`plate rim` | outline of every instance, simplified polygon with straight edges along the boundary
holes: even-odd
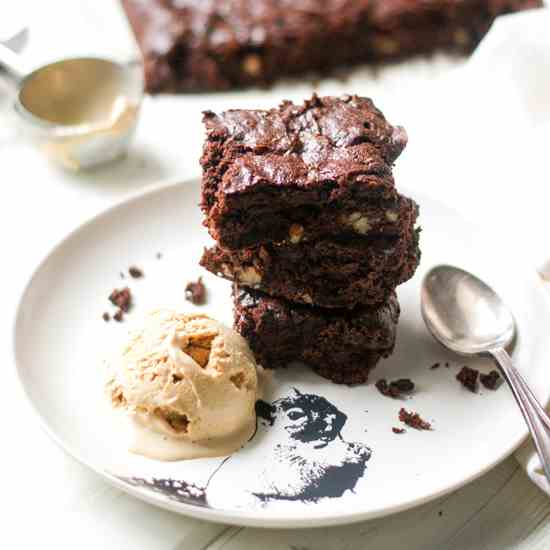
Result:
[[[264,512],[239,511],[200,507],[180,502],[173,502],[160,495],[144,491],[120,480],[112,474],[82,457],[51,428],[46,420],[40,413],[23,379],[17,353],[18,329],[22,313],[21,307],[35,280],[48,260],[68,241],[101,218],[106,217],[119,208],[138,201],[149,195],[164,192],[172,188],[196,184],[200,177],[172,178],[148,185],[125,195],[110,205],[96,212],[71,229],[46,250],[28,276],[17,297],[17,305],[13,314],[11,327],[11,357],[17,381],[41,428],[56,445],[69,456],[104,479],[111,485],[147,503],[182,515],[213,522],[219,522],[239,526],[262,528],[289,528],[293,529],[345,525],[392,515],[427,503],[459,489],[482,476],[502,462],[518,449],[529,435],[526,425],[523,434],[518,441],[511,442],[498,458],[485,464],[480,470],[435,492],[420,497],[410,498],[397,505],[367,512],[350,512],[335,516],[333,512],[322,512],[313,517],[308,518],[283,516],[270,516]],[[550,296],[537,273],[534,265],[518,262],[514,265],[525,265],[524,269],[516,270],[533,280],[533,287],[538,289],[543,298],[543,307],[550,311]],[[482,225],[464,217],[460,212],[449,205],[426,194],[430,201],[453,213],[469,226],[478,229],[485,235],[492,233],[485,230]],[[400,186],[407,192],[413,190],[405,186]]]

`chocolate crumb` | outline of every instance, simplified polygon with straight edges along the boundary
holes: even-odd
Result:
[[[102,316],[102,318],[105,322],[109,322],[111,318],[109,313],[108,312],[104,312]]]
[[[144,275],[143,271],[139,268],[135,266],[131,266],[128,270],[129,273],[132,278],[142,278]]]
[[[392,427],[392,432],[395,434],[401,434],[405,433],[406,430],[405,429],[396,427]]]
[[[440,363],[438,362],[434,363],[430,368],[432,370],[438,369],[440,367]]]
[[[485,388],[492,390],[496,390],[500,386],[501,382],[501,377],[498,371],[493,370],[488,374],[480,374],[480,381]]]
[[[119,274],[121,279],[125,279],[125,276],[123,272],[120,272]]]
[[[411,393],[414,389],[414,383],[409,379],[400,379],[393,381],[389,384],[386,379],[380,379],[374,384],[380,393],[386,396],[394,398],[400,397],[404,393]]]
[[[399,420],[403,422],[407,425],[415,429],[420,430],[431,430],[431,424],[421,418],[419,414],[415,412],[410,412],[401,407],[399,414]]]
[[[415,386],[413,382],[409,379],[399,379],[392,382],[391,382],[390,386],[392,386],[396,388],[402,393],[410,393],[414,390]]]
[[[441,516],[443,515],[443,511],[441,509],[438,513],[438,516],[442,517]]]
[[[381,394],[390,397],[394,398],[399,396],[400,392],[394,386],[392,389],[391,383],[389,386],[386,379],[379,379],[375,384],[375,386]]]
[[[186,299],[196,305],[201,305],[205,303],[206,299],[206,289],[202,281],[202,277],[198,277],[200,278],[195,282],[191,282],[187,283],[185,290],[185,295]]]
[[[450,365],[447,361],[445,364],[446,369],[447,368],[451,367],[450,366]]]
[[[462,385],[469,390],[474,393],[476,393],[477,387],[477,380],[479,375],[479,371],[468,367],[464,366],[458,374],[456,375],[456,379],[461,382]]]
[[[116,313],[113,315],[113,319],[118,322],[122,322],[123,320],[124,313],[122,309],[118,309]]]
[[[162,257],[162,253],[161,252],[158,252],[156,253],[156,257],[159,261]]]
[[[109,298],[112,304],[120,308],[124,312],[128,312],[132,304],[132,298],[130,288],[126,287],[122,289],[114,289],[110,295]]]

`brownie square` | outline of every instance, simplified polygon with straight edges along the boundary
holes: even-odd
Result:
[[[401,222],[411,215],[413,206],[396,192],[391,167],[406,145],[407,137],[403,128],[391,126],[370,99],[355,96],[319,97],[315,95],[301,106],[286,101],[279,107],[268,111],[252,110],[231,110],[218,115],[207,111],[204,118],[207,134],[201,161],[203,172],[201,205],[210,234],[222,247],[234,249],[272,242],[328,236],[397,233]]]
[[[295,304],[254,291],[233,286],[234,312],[234,327],[247,340],[259,363],[267,368],[279,368],[297,361],[306,363],[322,376],[340,384],[361,384],[367,382],[369,373],[381,358],[389,356],[393,352],[400,309],[394,292],[385,303],[375,308],[359,308],[352,310],[329,310]]]
[[[217,246],[205,250],[200,264],[213,273],[247,287],[260,290],[270,295],[284,298],[293,302],[329,308],[352,308],[358,305],[377,305],[387,300],[396,287],[412,277],[421,258],[418,245],[419,231],[411,225],[404,234],[396,238],[358,239],[345,241],[321,240],[313,242],[270,244],[234,251]]]
[[[385,61],[431,52],[438,49],[462,52],[469,52],[484,35],[497,15],[543,5],[541,0],[243,0],[121,0],[143,55],[147,90],[152,93],[181,91],[218,90],[250,85],[267,84],[282,76],[303,74],[313,71],[325,73],[339,67],[346,67],[367,61]]]

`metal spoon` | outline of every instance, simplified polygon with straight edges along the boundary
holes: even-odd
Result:
[[[0,73],[9,79],[15,91],[14,109],[25,133],[43,151],[51,158],[65,167],[76,170],[89,167],[112,160],[125,153],[136,127],[143,94],[143,74],[139,63],[121,64],[110,60],[90,57],[68,59],[49,64],[29,72],[22,59],[7,46],[0,44]]]
[[[466,271],[447,265],[433,267],[426,275],[423,281],[421,291],[421,307],[422,315],[428,329],[436,340],[452,351],[464,356],[485,355],[492,356],[513,393],[527,424],[533,439],[547,479],[550,483],[550,418],[518,371],[516,370],[506,349],[512,342],[515,336],[515,322],[512,314],[496,293],[486,284]]]

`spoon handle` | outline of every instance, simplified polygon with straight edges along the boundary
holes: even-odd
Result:
[[[496,361],[518,404],[530,431],[546,477],[550,484],[550,418],[529,387],[521,375],[515,368],[508,353],[502,347],[489,351]]]
[[[7,75],[10,80],[17,85],[21,82],[26,75],[27,71],[21,58],[21,57],[4,44],[0,43],[0,73]]]

